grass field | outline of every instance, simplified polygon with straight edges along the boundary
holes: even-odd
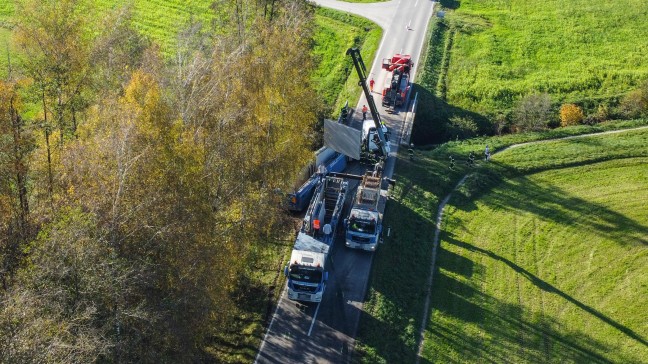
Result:
[[[337,116],[341,108],[347,100],[351,107],[355,107],[360,97],[361,89],[358,85],[358,77],[354,69],[350,56],[346,56],[346,50],[351,47],[357,47],[361,49],[362,58],[369,64],[374,57],[382,37],[382,29],[367,19],[333,10],[318,7],[316,14],[317,30],[315,36],[315,47],[313,52],[319,66],[314,77],[314,82],[318,89],[318,95],[324,100],[326,105],[332,108],[332,114]]]
[[[373,59],[382,35],[382,30],[376,25],[364,18],[328,9],[318,8],[315,17],[316,24],[313,47],[313,54],[318,64],[313,80],[319,94],[327,107],[336,115],[339,109],[347,99],[354,107],[359,98],[360,89],[357,85],[358,78],[355,74],[349,57],[345,55],[346,49],[353,46],[361,48],[364,59],[369,60]],[[178,31],[192,22],[199,21],[209,24],[213,12],[209,9],[212,0],[196,0],[188,2],[177,0],[134,1],[132,9],[135,27],[160,45],[162,52],[169,58],[175,53]],[[6,47],[10,44],[10,33],[7,23],[13,11],[11,2],[0,2],[0,54],[0,75],[6,75],[7,71]],[[98,14],[132,3],[128,0],[100,0],[92,3],[92,10]]]
[[[449,18],[455,35],[448,75],[448,102],[478,112],[509,108],[518,95],[523,95],[533,90],[550,93],[555,101],[581,102],[586,99],[613,97],[631,90],[642,80],[648,78],[648,64],[644,56],[648,48],[648,28],[644,26],[648,11],[648,3],[641,0],[622,0],[598,3],[585,0],[515,1],[503,1],[463,0]]]
[[[648,159],[644,157],[613,160],[548,171],[507,179],[478,199],[460,197],[452,200],[448,208],[438,258],[439,263],[432,295],[432,314],[427,329],[423,357],[430,362],[539,362],[638,363],[648,357],[648,330],[645,321],[648,255]],[[641,141],[634,146],[648,143],[648,131],[624,136],[617,135],[558,143],[551,146],[556,152],[569,154],[575,145],[593,146],[600,143],[597,149],[613,146],[618,142]],[[494,157],[494,163],[506,163],[506,156]],[[521,148],[521,152],[534,155],[534,151]]]
[[[149,36],[160,45],[164,54],[172,54],[175,48],[176,40],[176,35],[179,29],[186,26],[192,21],[208,21],[213,13],[209,10],[212,0],[195,0],[191,1],[173,0],[152,0],[142,1],[120,0],[96,0],[91,2],[91,11],[99,16],[103,13],[132,3],[132,9],[135,26],[144,34]],[[12,1],[6,0],[0,4],[0,24],[4,24],[13,13]]]
[[[500,113],[507,114],[521,97],[533,92],[547,92],[557,106],[566,102],[580,104],[588,112],[594,111],[599,104],[616,104],[621,96],[637,87],[642,80],[648,79],[648,63],[644,55],[648,52],[648,27],[644,26],[648,13],[648,3],[642,0],[623,0],[597,3],[586,0],[460,0],[441,0],[440,4],[446,12],[446,19],[434,21],[430,47],[433,53],[429,53],[420,80],[422,92],[429,94],[418,113],[417,122],[434,125],[419,125],[419,144],[438,143],[439,130],[425,132],[455,115],[468,116],[483,125]]]
[[[387,238],[376,254],[366,303],[359,330],[358,345],[360,362],[371,363],[414,362],[426,293],[425,287],[429,274],[436,213],[439,203],[469,170],[466,164],[468,151],[480,154],[487,143],[494,150],[518,143],[616,128],[647,124],[645,120],[631,123],[603,123],[596,128],[586,127],[568,128],[541,133],[522,134],[449,143],[430,151],[417,151],[415,160],[399,159],[395,177],[397,184],[393,198],[387,207],[385,224],[392,227],[392,236]],[[643,167],[643,176],[635,177],[646,179],[645,157],[648,153],[648,129],[643,131],[580,139],[562,142],[549,142],[512,149],[495,158],[488,168],[479,168],[480,178],[469,178],[464,190],[466,208],[462,210],[455,209],[449,224],[455,223],[458,212],[469,213],[491,188],[502,188],[508,179],[522,178],[529,173],[555,169],[567,173],[573,168],[585,168],[593,163],[619,158],[629,165],[620,169],[634,168],[636,176]],[[462,285],[475,284],[479,289],[486,280],[478,275],[489,273],[484,267],[444,247],[437,258],[437,268],[432,297],[432,308],[434,315],[445,314],[449,309],[480,308],[470,304],[462,306],[458,292],[444,282],[443,270],[449,270],[463,277]],[[473,323],[466,312],[464,317],[448,313],[450,324],[437,330],[433,326],[436,322],[434,318],[429,322],[424,358],[430,361],[450,362],[459,357],[440,356],[439,350],[451,354],[455,348],[465,348],[449,341],[443,346],[431,347],[441,339],[432,336],[442,329],[456,340],[471,340]],[[619,218],[618,223],[628,229],[638,229],[638,223],[630,223],[628,217],[617,211],[618,205],[606,204],[606,200],[594,200],[589,206],[605,207],[603,219]],[[548,196],[557,198],[554,204],[566,201],[571,204],[584,199],[586,195],[565,196],[555,191]],[[581,299],[580,292],[574,292],[544,276],[539,277],[570,297]],[[615,323],[623,320],[608,313],[598,302],[585,301],[597,313],[604,312]],[[566,340],[575,328],[555,326],[552,333]],[[527,272],[537,272],[521,264],[521,259],[517,264],[526,270],[514,271],[522,279],[531,280]],[[492,321],[494,327],[479,326],[483,335],[495,335],[500,328]],[[590,210],[573,207],[570,214],[557,215],[568,219]],[[485,299],[492,292],[478,290],[472,286],[474,299]],[[523,345],[514,346],[507,342],[500,349],[499,355],[508,347],[515,356]],[[448,169],[448,155],[453,155],[458,162],[454,172]],[[642,300],[636,293],[625,291],[629,295],[627,302]],[[642,317],[636,312],[627,316],[636,324]],[[616,272],[610,272],[603,279],[608,282],[614,281]],[[567,259],[560,268],[579,267]],[[646,336],[646,327],[628,326]],[[477,353],[461,353],[468,360],[479,357]],[[466,325],[466,331],[454,336],[453,331]],[[621,326],[611,326],[618,331],[617,337],[624,335]],[[541,330],[526,321],[524,328]],[[565,310],[578,311],[580,306],[575,304]],[[603,256],[606,245],[600,245],[598,252]],[[541,196],[548,193],[546,186],[538,192]],[[577,186],[568,186],[564,191],[577,190]],[[451,236],[460,236],[464,230],[459,229]],[[642,220],[644,238],[645,242],[646,221]],[[644,156],[643,164],[634,159],[640,156]],[[512,228],[500,232],[506,237]],[[630,347],[634,343],[631,339],[624,343]],[[634,342],[635,348],[642,350],[641,344]],[[592,292],[591,299],[602,291]],[[483,231],[492,231],[487,224]],[[592,225],[577,225],[587,229]],[[515,297],[516,290],[507,293]],[[519,307],[520,312],[526,312],[524,307]],[[634,358],[631,353],[623,358]],[[560,275],[570,275],[568,270]],[[558,263],[559,256],[552,256]]]

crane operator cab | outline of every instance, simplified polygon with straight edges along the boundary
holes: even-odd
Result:
[[[366,120],[363,124],[362,142],[364,147],[370,152],[374,153],[380,151],[379,143],[379,138],[374,122],[371,120]],[[386,148],[390,153],[390,149],[389,138],[390,134],[388,129],[384,123],[382,123],[382,130],[387,142]]]

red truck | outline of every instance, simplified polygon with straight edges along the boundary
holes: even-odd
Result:
[[[383,59],[382,68],[388,72],[382,94],[382,105],[389,108],[393,109],[403,104],[409,91],[410,85],[410,71],[413,66],[413,63],[410,55],[395,54],[393,57]]]

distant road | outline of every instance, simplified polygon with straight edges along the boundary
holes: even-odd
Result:
[[[355,339],[366,292],[373,254],[345,248],[343,236],[338,236],[331,253],[330,278],[321,304],[300,304],[287,299],[284,286],[278,305],[256,359],[256,363],[349,363],[355,346]],[[410,54],[415,64],[411,74],[414,82],[428,23],[432,15],[434,2],[427,0],[394,1],[368,4],[350,3],[331,0],[315,0],[319,5],[352,13],[365,17],[379,24],[384,30],[382,42],[370,68],[371,76],[375,79],[374,93],[381,117],[390,129],[392,137],[392,152],[396,154],[398,147],[397,142],[401,133],[405,112],[387,114],[381,106],[381,94],[386,75],[381,68],[382,59],[390,57],[395,53]],[[348,173],[362,174],[366,168],[354,162],[349,166]],[[385,176],[392,177],[395,158],[390,158],[385,168]],[[357,111],[367,102],[363,94],[358,104]],[[352,182],[352,188],[357,187],[357,182]],[[356,127],[361,120],[355,120]]]
[[[394,1],[371,3],[355,3],[333,0],[314,0],[313,2],[321,6],[354,14],[364,17],[378,24],[383,30],[387,30],[391,24],[392,20],[395,18],[394,15],[401,3],[401,1],[392,0]]]

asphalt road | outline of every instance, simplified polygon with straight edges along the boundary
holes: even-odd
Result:
[[[372,253],[345,248],[344,244],[343,229],[339,228],[337,237],[330,256],[329,280],[322,302],[318,304],[302,304],[287,299],[284,286],[278,305],[256,359],[256,363],[347,363],[351,361],[357,329],[361,314],[373,257]],[[389,115],[381,106],[380,97],[386,74],[381,68],[382,60],[396,53],[411,54],[414,61],[412,77],[414,81],[427,26],[433,10],[433,2],[428,0],[404,0],[369,4],[347,3],[330,0],[315,0],[318,4],[364,16],[376,22],[386,30],[369,74],[375,79],[374,96],[382,119],[391,131],[391,151],[396,154],[406,109]],[[363,174],[366,167],[353,162],[347,169],[346,173]],[[395,158],[388,158],[384,173],[390,178],[393,174]],[[356,109],[360,110],[367,100],[362,96]],[[354,194],[357,182],[352,180],[350,196]],[[357,117],[361,113],[355,113],[355,127],[362,122]]]

